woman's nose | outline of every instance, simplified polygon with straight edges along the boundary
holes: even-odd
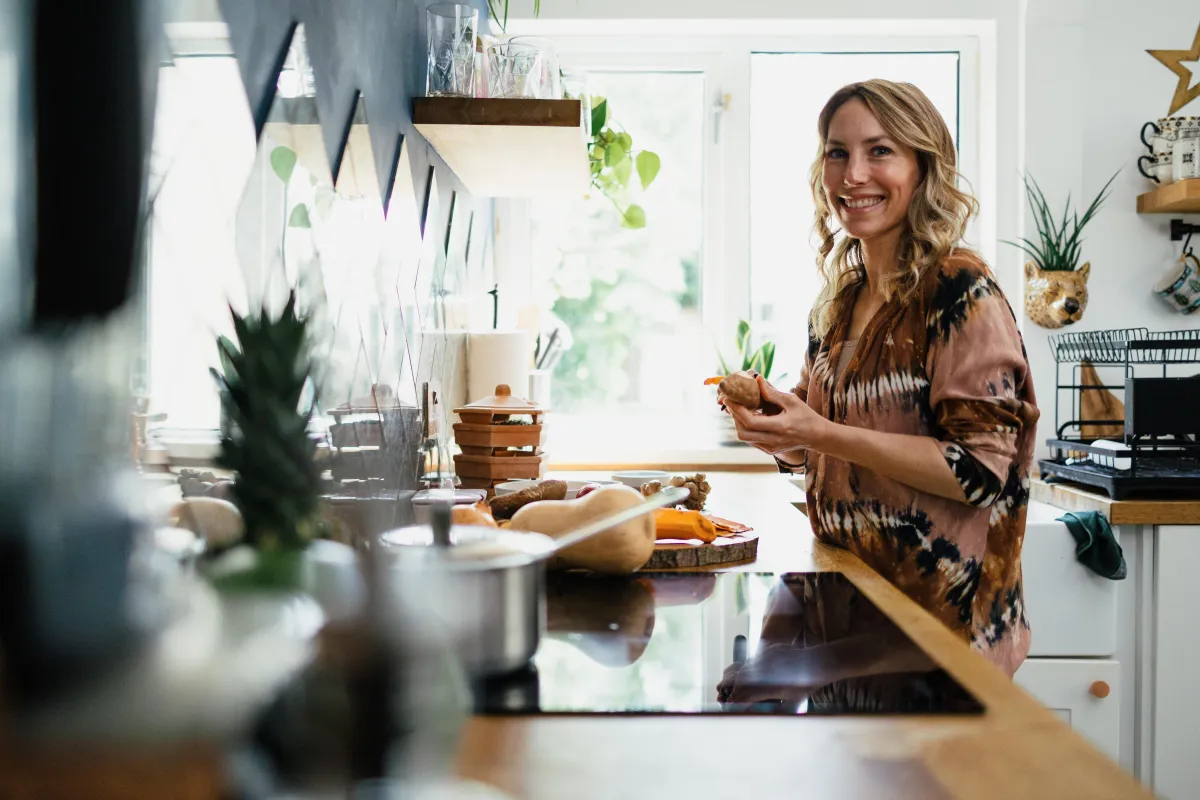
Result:
[[[851,153],[847,160],[845,174],[844,178],[846,183],[851,186],[856,186],[866,183],[868,179],[868,166],[866,158],[861,155]]]

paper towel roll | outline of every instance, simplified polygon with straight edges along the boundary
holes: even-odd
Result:
[[[525,331],[500,331],[495,330],[468,334],[467,353],[467,381],[469,401],[473,402],[492,395],[498,385],[507,384],[518,397],[528,387],[532,356],[530,334]]]

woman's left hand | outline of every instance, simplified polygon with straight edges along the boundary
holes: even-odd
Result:
[[[728,405],[728,411],[734,419],[739,439],[773,456],[803,448],[819,450],[817,446],[825,432],[832,423],[817,413],[795,394],[776,390],[759,375],[758,380],[761,397],[764,403],[770,403],[782,409],[780,413],[768,415],[756,412],[734,404]]]

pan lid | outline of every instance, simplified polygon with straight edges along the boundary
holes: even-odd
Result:
[[[546,535],[529,532],[514,532],[483,526],[452,526],[449,530],[449,544],[436,544],[435,525],[413,525],[392,530],[381,535],[381,541],[399,568],[430,569],[446,569],[456,571],[488,570],[527,565],[545,559],[553,549],[553,540]]]

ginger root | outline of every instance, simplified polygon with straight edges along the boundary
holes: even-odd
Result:
[[[761,396],[759,386],[755,377],[746,372],[740,372],[725,377],[718,386],[718,391],[724,398],[726,403],[732,403],[753,410],[759,409],[761,402]]]
[[[670,479],[668,485],[672,487],[680,487],[689,489],[689,496],[681,503],[687,509],[699,511],[704,509],[711,489],[705,474],[697,474],[690,476],[675,476]],[[649,497],[663,490],[663,484],[659,481],[650,481],[642,486],[641,491],[644,497]]]
[[[556,480],[547,480],[517,492],[494,497],[489,503],[492,515],[497,520],[509,520],[521,508],[530,503],[545,500],[565,500],[568,489],[566,481]]]

